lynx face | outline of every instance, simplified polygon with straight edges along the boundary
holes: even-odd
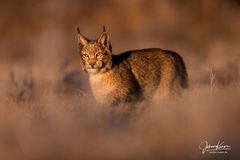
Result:
[[[90,43],[84,46],[83,47],[81,51],[81,58],[83,62],[84,66],[84,67],[88,73],[93,73],[105,72],[107,68],[106,67],[107,62],[108,64],[109,55],[108,50],[107,50],[99,44],[95,42],[96,43]]]
[[[99,39],[94,41],[91,41],[82,36],[80,32],[79,31],[78,37],[78,41],[81,49],[80,50],[80,63],[82,67],[82,69],[86,71],[90,74],[94,74],[106,72],[107,70],[111,68],[112,63],[111,46],[109,41],[109,37],[105,30],[104,30]]]

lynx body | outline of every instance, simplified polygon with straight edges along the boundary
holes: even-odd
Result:
[[[82,69],[86,71],[89,75],[90,84],[92,92],[98,104],[115,104],[127,102],[131,102],[144,99],[164,99],[181,94],[182,89],[188,87],[188,78],[186,68],[182,58],[177,53],[156,48],[137,50],[128,51],[118,55],[113,55],[112,53],[111,44],[109,40],[109,36],[104,29],[98,40],[91,41],[85,38],[79,31],[78,40],[80,47],[80,62]]]

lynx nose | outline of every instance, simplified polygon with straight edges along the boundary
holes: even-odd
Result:
[[[89,62],[89,64],[92,68],[93,66],[94,68],[95,62]]]

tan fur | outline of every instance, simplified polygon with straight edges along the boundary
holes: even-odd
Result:
[[[112,55],[111,44],[109,40],[109,36],[104,28],[104,30],[99,39],[94,41],[87,40],[79,31],[78,40],[80,47],[80,60],[82,69],[89,73],[89,78],[92,91],[97,102],[101,104],[117,104],[123,102],[130,102],[142,99],[163,99],[180,94],[182,89],[188,87],[188,79],[185,65],[180,55],[174,52],[155,48],[138,50],[128,51],[118,55]]]

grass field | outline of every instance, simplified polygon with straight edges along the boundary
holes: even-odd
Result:
[[[217,0],[189,1],[168,0],[147,2],[143,0],[127,2],[118,0],[114,1],[106,0],[102,3],[95,1],[50,1],[36,2],[27,0],[23,3],[16,1],[4,1],[0,6],[0,97],[0,160],[19,160],[42,159],[47,160],[60,159],[173,159],[239,159],[240,142],[239,138],[240,132],[239,122],[240,106],[240,23],[239,19],[240,9],[239,1],[233,0],[227,2]],[[82,33],[92,39],[100,35],[102,28],[102,24],[106,25],[112,42],[114,55],[130,49],[156,47],[172,50],[181,53],[186,63],[190,80],[190,88],[184,91],[182,97],[175,101],[169,101],[162,103],[143,102],[135,106],[136,110],[128,111],[128,105],[123,105],[116,109],[104,108],[99,108],[94,104],[93,99],[89,90],[87,74],[80,70],[76,34],[76,29],[79,25]],[[198,145],[205,140],[213,145],[224,141],[224,145],[230,145],[232,150],[225,154],[203,154]]]

